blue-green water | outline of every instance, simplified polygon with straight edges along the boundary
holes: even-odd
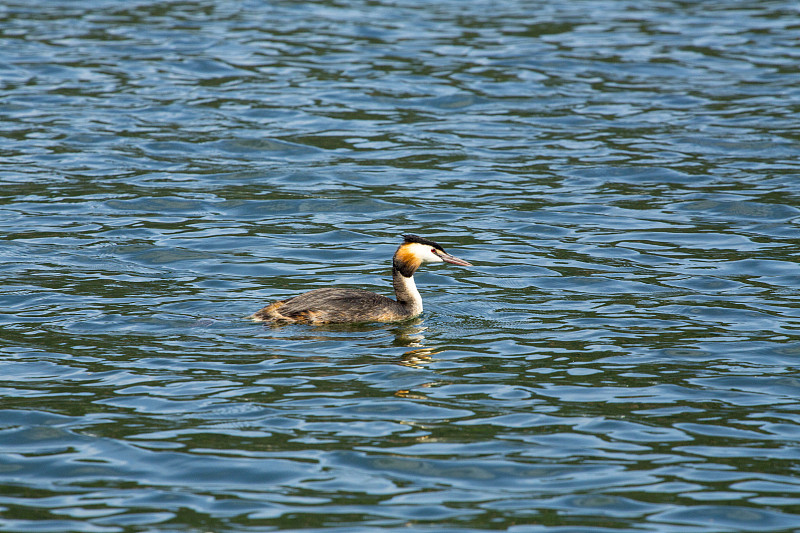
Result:
[[[573,1],[217,2],[4,2],[0,12],[0,530],[61,532],[352,531],[788,531],[800,528],[800,275],[798,271],[800,204],[800,12],[794,2]],[[475,267],[427,267],[416,276],[427,308],[419,320],[402,324],[273,328],[242,319],[273,299],[332,284],[390,292],[389,262],[401,233],[427,235]]]

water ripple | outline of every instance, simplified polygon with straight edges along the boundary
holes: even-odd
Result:
[[[798,529],[798,382],[798,195],[796,6],[785,1],[691,5],[674,1],[553,3],[355,2],[101,2],[87,6],[66,2],[6,2],[0,9],[0,266],[4,281],[0,294],[0,530],[97,532],[197,530],[410,531],[780,531]],[[475,264],[475,268],[427,267],[416,276],[427,310],[417,322],[320,327],[265,327],[243,319],[266,302],[332,283],[390,293],[390,256],[406,231],[426,235]]]

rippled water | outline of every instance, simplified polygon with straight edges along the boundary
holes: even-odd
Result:
[[[581,1],[577,2],[218,2],[6,2],[0,8],[0,422],[0,531],[489,531],[785,531],[800,528],[800,276],[798,272],[800,55],[800,11],[794,2]],[[389,260],[403,232],[428,236],[476,267],[431,266],[416,276],[427,308],[420,319],[402,324],[275,328],[242,319],[273,299],[332,283],[390,293]]]

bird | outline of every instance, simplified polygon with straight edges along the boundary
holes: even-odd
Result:
[[[283,300],[276,301],[249,316],[252,320],[271,323],[302,323],[314,325],[340,323],[381,322],[394,322],[418,316],[423,312],[422,299],[413,279],[414,274],[421,265],[428,263],[448,263],[461,266],[474,266],[467,261],[450,255],[437,242],[412,234],[406,234],[393,256],[392,265],[393,284],[396,300],[366,290],[334,287],[320,288]]]

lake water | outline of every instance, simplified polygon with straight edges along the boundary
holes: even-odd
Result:
[[[10,0],[0,10],[0,531],[52,532],[449,531],[656,531],[660,532],[787,531],[800,529],[800,126],[800,11],[795,1],[413,1],[32,1]],[[424,235],[476,266],[426,266],[416,277],[426,308],[420,319],[398,324],[270,327],[243,319],[270,301],[331,284],[391,293],[390,258],[404,232]]]

